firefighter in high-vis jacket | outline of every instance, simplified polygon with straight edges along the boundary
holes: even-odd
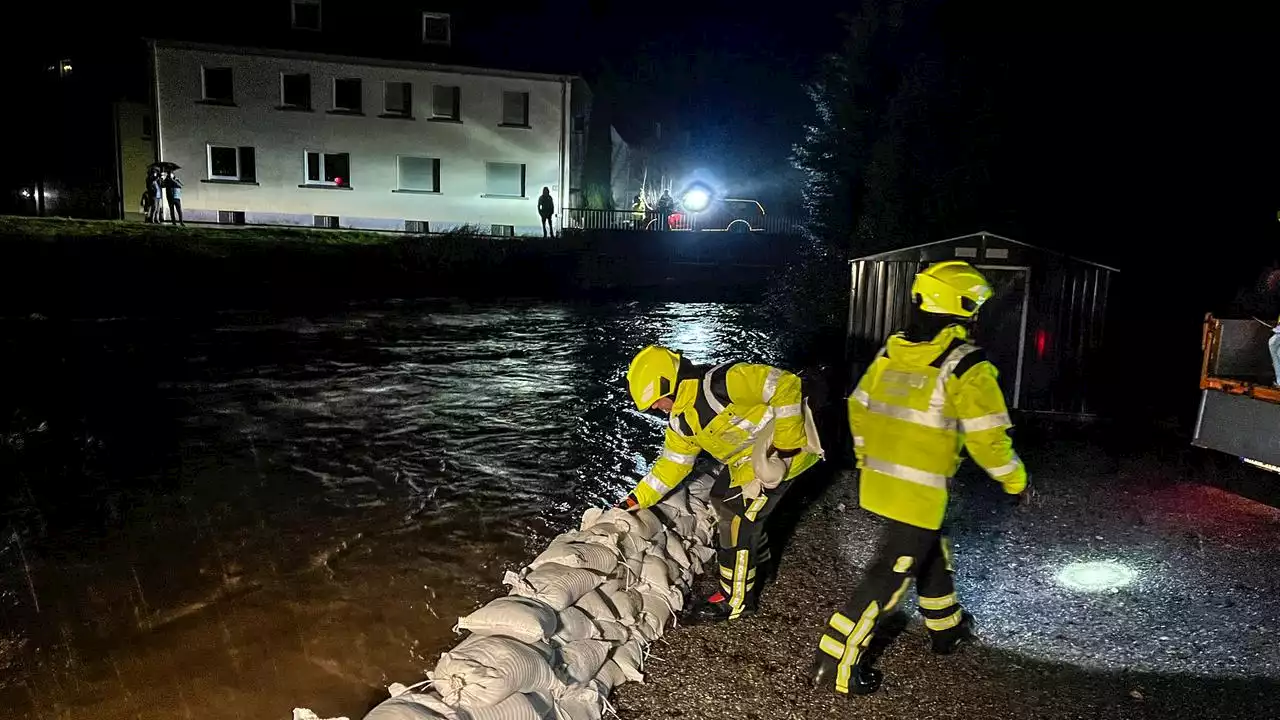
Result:
[[[795,478],[822,458],[821,445],[797,375],[768,365],[732,362],[711,366],[695,365],[674,350],[650,345],[634,357],[626,375],[631,397],[639,410],[669,417],[662,454],[622,504],[631,510],[655,505],[688,476],[699,453],[705,451],[725,466],[716,471],[711,500],[719,515],[718,554],[721,590],[695,606],[688,619],[696,621],[733,620],[756,612],[764,571],[762,564],[772,561],[763,525]]]
[[[893,613],[915,579],[919,607],[936,653],[949,654],[971,635],[971,617],[960,607],[953,582],[951,546],[942,529],[948,502],[948,486],[961,461],[961,448],[1011,495],[1022,494],[1027,486],[1027,471],[1013,449],[1007,430],[1012,426],[995,368],[977,346],[968,342],[970,322],[993,291],[982,274],[965,262],[946,260],[919,272],[913,283],[913,318],[907,331],[890,337],[848,399],[848,415],[860,477],[860,505],[887,520],[878,552],[850,601],[829,619],[809,675],[814,687],[833,686],[837,693],[867,694],[877,689],[882,676],[866,652],[881,620]]]

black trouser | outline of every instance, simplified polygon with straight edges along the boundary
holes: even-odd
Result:
[[[894,612],[914,577],[919,595],[919,608],[931,633],[954,633],[961,622],[962,612],[955,594],[950,543],[942,530],[929,530],[890,520],[882,534],[877,554],[848,603],[831,617],[820,643],[820,651],[837,660],[836,691],[847,694],[851,670],[862,660],[881,620]]]
[[[554,229],[552,220],[552,216],[543,215],[541,216],[542,229],[544,233],[544,237],[550,236],[554,237]]]
[[[183,223],[181,199],[178,197],[169,197],[170,213],[170,222],[176,224]]]
[[[743,609],[754,604],[759,590],[756,584],[757,568],[772,559],[767,534],[763,526],[793,481],[784,481],[772,490],[764,489],[759,497],[749,500],[742,497],[741,488],[730,487],[731,478],[728,468],[723,466],[715,472],[716,481],[711,492],[711,500],[719,516],[718,537],[718,559],[721,589],[728,598],[732,609],[730,620],[739,617]]]

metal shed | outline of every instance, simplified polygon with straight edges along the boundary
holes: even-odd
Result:
[[[1099,411],[1100,369],[1107,323],[1107,306],[1117,269],[985,232],[977,233],[863,257],[851,261],[851,278],[847,328],[847,356],[857,377],[890,334],[906,326],[911,305],[910,290],[915,273],[933,262],[958,259],[972,263],[988,277],[996,293],[980,312],[974,336],[999,371],[1009,407],[1027,412],[1093,415]]]

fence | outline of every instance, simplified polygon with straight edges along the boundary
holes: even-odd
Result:
[[[565,230],[597,230],[676,231],[762,233],[788,235],[801,234],[803,222],[786,216],[763,215],[748,217],[714,213],[700,214],[676,213],[669,216],[664,228],[661,214],[655,211],[610,210],[570,208],[566,212],[564,226]]]

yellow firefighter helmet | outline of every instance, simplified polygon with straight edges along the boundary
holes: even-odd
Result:
[[[626,377],[630,394],[638,409],[647,412],[659,398],[675,395],[678,369],[680,364],[680,354],[671,350],[660,346],[652,345],[640,351],[631,362]]]
[[[989,282],[977,269],[964,261],[946,261],[933,264],[915,276],[911,292],[913,297],[924,312],[969,318],[974,316],[982,305],[993,295]]]

